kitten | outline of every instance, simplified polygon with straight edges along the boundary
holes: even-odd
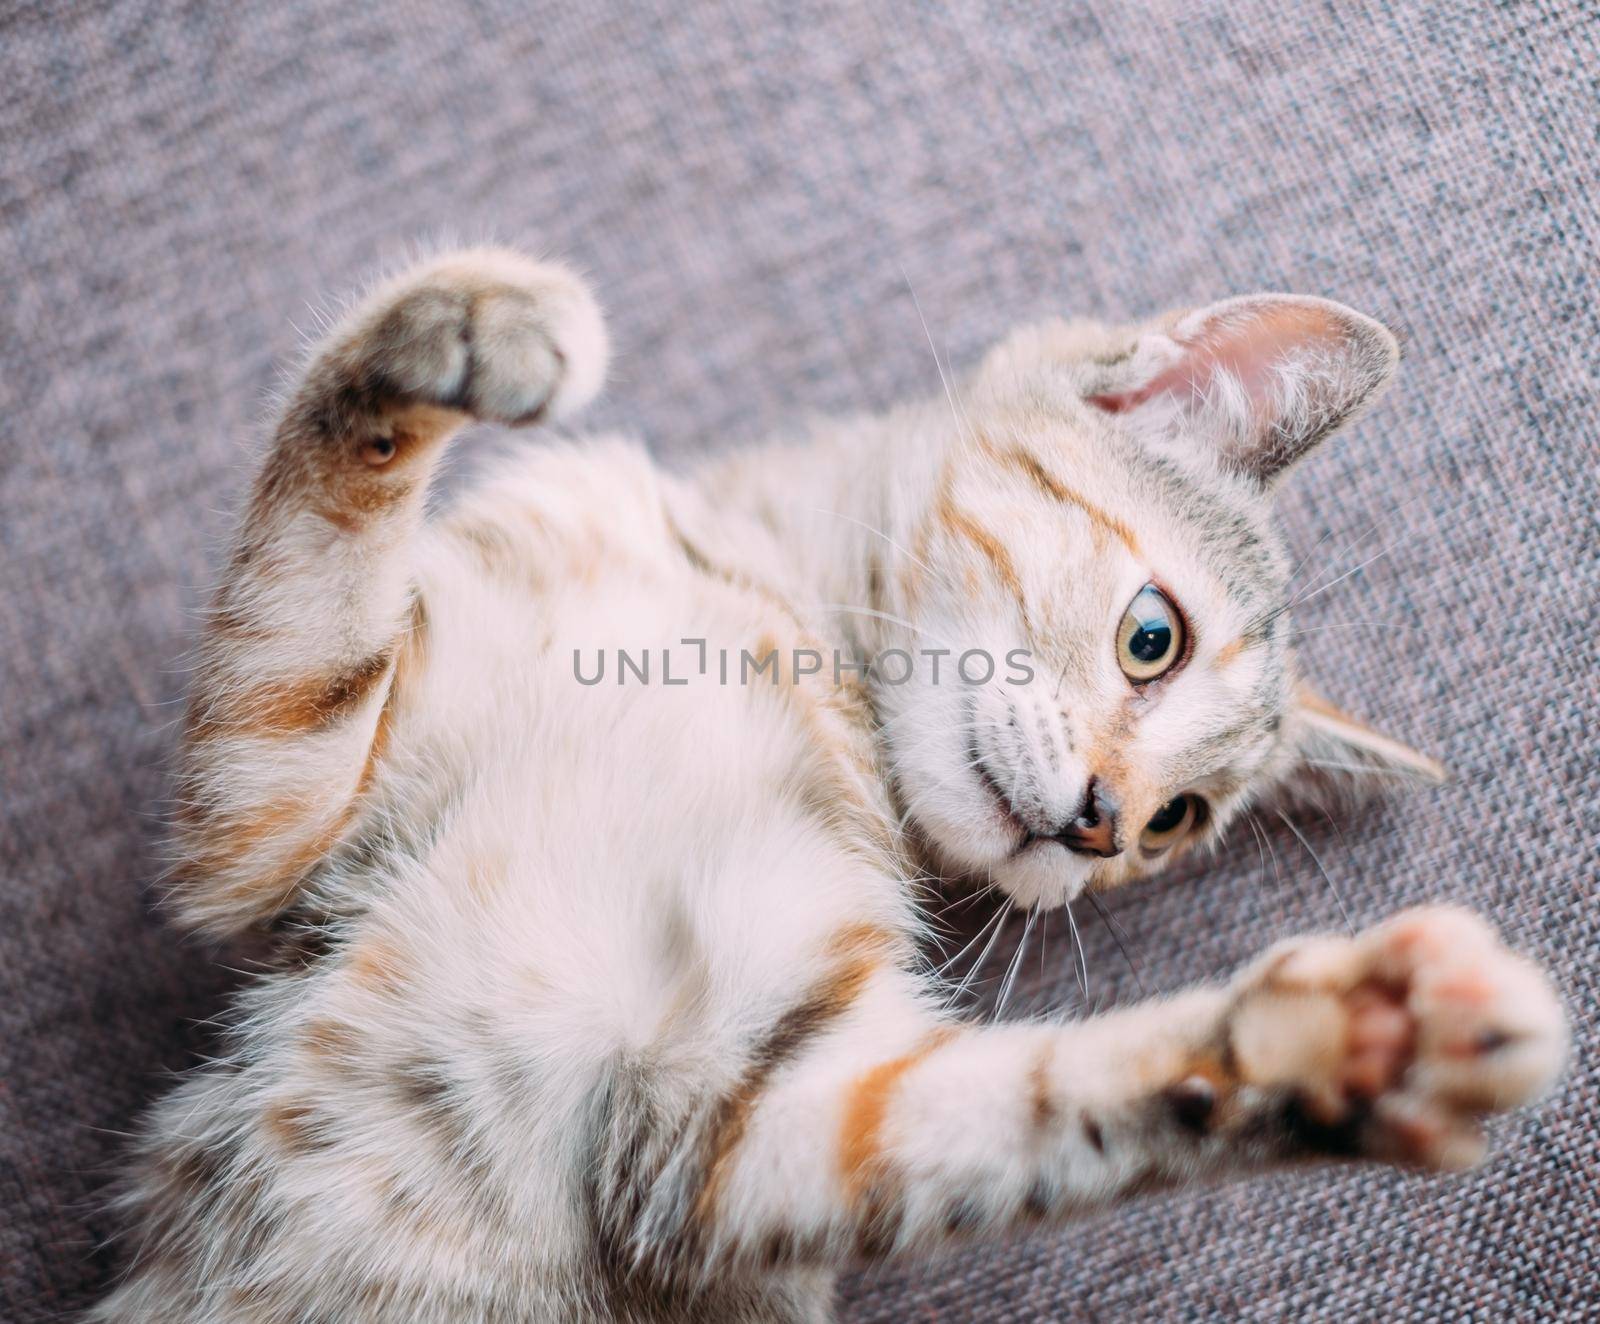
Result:
[[[740,452],[673,477],[628,442],[608,438],[516,454],[435,519],[422,517],[428,484],[449,436],[471,417],[520,425],[569,414],[598,390],[608,350],[596,303],[570,273],[508,252],[478,249],[436,259],[369,296],[310,355],[257,476],[205,634],[184,739],[174,908],[184,925],[212,938],[271,926],[278,965],[239,994],[220,1053],[157,1105],[144,1127],[124,1202],[135,1231],[131,1270],[94,1318],[122,1322],[812,1321],[825,1319],[837,1269],[1060,1221],[1134,1194],[1329,1156],[1458,1169],[1481,1157],[1480,1117],[1535,1098],[1558,1074],[1566,1032],[1550,986],[1472,914],[1416,909],[1358,935],[1286,941],[1225,983],[1073,1023],[962,1024],[931,966],[917,896],[927,876],[989,883],[1024,906],[1050,907],[1137,878],[1210,841],[1251,801],[1336,794],[1437,769],[1308,694],[1289,655],[1285,558],[1268,518],[1276,480],[1387,382],[1395,341],[1371,319],[1318,299],[1263,294],[1125,329],[1060,322],[1015,334],[948,398],[826,428],[807,444]]]

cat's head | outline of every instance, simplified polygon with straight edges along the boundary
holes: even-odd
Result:
[[[1335,302],[1277,295],[1238,298],[1134,328],[1057,322],[1013,334],[950,399],[949,436],[915,501],[919,516],[882,595],[908,627],[902,647],[951,650],[938,684],[925,658],[905,684],[876,686],[884,749],[903,808],[942,868],[995,884],[1022,903],[1050,905],[1151,872],[1217,835],[1240,810],[1262,800],[1350,795],[1369,785],[1442,776],[1434,763],[1350,719],[1312,695],[1299,680],[1289,641],[1290,568],[1272,522],[1273,490],[1287,470],[1376,396],[1398,360],[1395,340],[1381,325]],[[978,649],[996,662],[987,683],[951,682],[964,651]],[[966,681],[982,680],[986,664],[976,654],[965,664]]]

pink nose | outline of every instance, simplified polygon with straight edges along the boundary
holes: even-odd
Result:
[[[1104,791],[1097,778],[1090,778],[1084,797],[1072,821],[1055,838],[1072,852],[1107,858],[1119,855],[1121,848],[1117,841],[1118,811],[1114,800]]]

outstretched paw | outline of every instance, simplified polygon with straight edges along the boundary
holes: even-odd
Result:
[[[1312,1149],[1444,1169],[1468,1168],[1485,1153],[1482,1117],[1528,1103],[1554,1084],[1565,1057],[1567,1034],[1562,1012],[1546,977],[1530,963],[1507,950],[1482,918],[1448,906],[1410,910],[1353,938],[1310,938],[1290,941],[1272,952],[1242,977],[1229,1026],[1230,1042],[1242,1082],[1288,1092],[1299,1137]]]
[[[607,342],[600,311],[584,283],[562,266],[533,260],[508,249],[480,248],[452,252],[426,263],[379,289],[360,306],[329,355],[332,367],[362,395],[380,403],[434,406],[514,426],[571,412],[591,399],[602,381],[607,359]]]

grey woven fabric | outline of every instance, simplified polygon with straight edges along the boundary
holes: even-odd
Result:
[[[1143,982],[1163,989],[1222,970],[1286,931],[1340,923],[1335,888],[1359,922],[1425,897],[1470,901],[1560,973],[1581,1042],[1561,1097],[1503,1128],[1499,1161],[1470,1181],[1327,1172],[1146,1204],[1033,1241],[849,1283],[847,1320],[1551,1320],[1595,1317],[1600,1219],[1595,1001],[1600,818],[1595,746],[1600,605],[1596,275],[1597,23],[1583,4],[1153,7],[1005,0],[923,8],[784,0],[631,6],[514,3],[17,4],[0,17],[0,1119],[0,1318],[53,1320],[92,1299],[116,1258],[93,1198],[121,1127],[195,1049],[231,975],[153,919],[146,895],[180,651],[266,395],[314,300],[431,235],[540,239],[592,269],[609,305],[621,357],[605,421],[642,429],[672,458],[822,408],[865,408],[938,383],[908,281],[941,348],[962,362],[1013,321],[1049,310],[1135,313],[1261,287],[1341,297],[1400,328],[1409,358],[1390,401],[1293,480],[1284,507],[1309,585],[1339,581],[1300,612],[1309,669],[1336,699],[1444,758],[1458,775],[1443,792],[1349,822],[1244,834],[1211,866],[1142,890],[1116,906]],[[1078,1004],[1064,919],[1026,957],[1032,1005]],[[1132,996],[1136,985],[1106,931],[1083,914],[1091,1002]]]

